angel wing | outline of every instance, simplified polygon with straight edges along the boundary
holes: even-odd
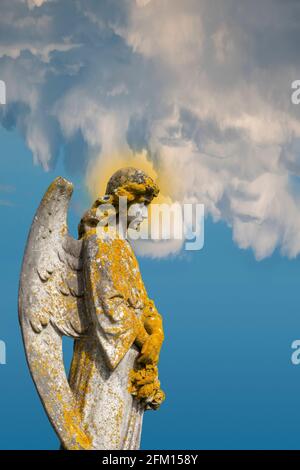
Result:
[[[73,189],[72,184],[59,176],[50,186],[45,194],[34,218],[27,243],[21,273],[19,293],[19,316],[28,364],[39,394],[49,418],[65,449],[88,449],[91,445],[90,440],[82,426],[74,397],[68,383],[63,362],[62,343],[62,336],[66,335],[76,339],[88,332],[89,324],[85,307],[81,256],[82,242],[74,239],[67,232],[67,212]]]

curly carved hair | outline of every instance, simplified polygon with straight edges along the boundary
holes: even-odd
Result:
[[[155,181],[142,170],[131,167],[127,167],[119,170],[112,175],[107,184],[105,196],[97,198],[90,209],[83,216],[79,225],[79,237],[83,236],[87,226],[91,227],[96,226],[98,221],[96,213],[99,206],[105,204],[112,204],[118,212],[119,200],[120,197],[126,197],[128,202],[131,203],[143,202],[146,204],[150,204],[154,197],[156,197],[159,193],[159,188]]]

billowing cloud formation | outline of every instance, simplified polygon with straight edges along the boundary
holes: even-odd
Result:
[[[65,162],[69,170],[90,173],[96,158],[104,159],[116,153],[147,151],[158,173],[167,173],[173,182],[172,199],[182,201],[193,198],[205,204],[206,212],[216,220],[224,220],[232,227],[234,240],[242,248],[252,247],[258,260],[269,255],[278,247],[285,254],[294,258],[300,251],[300,208],[299,204],[300,148],[299,108],[290,102],[291,82],[299,77],[300,4],[294,0],[273,0],[242,2],[235,0],[104,0],[100,2],[96,0],[3,0],[1,4],[0,27],[0,77],[6,81],[8,106],[0,108],[2,125],[9,128],[17,125],[37,161],[46,169],[53,165],[63,146]]]

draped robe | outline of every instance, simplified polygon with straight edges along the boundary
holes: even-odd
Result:
[[[90,314],[93,326],[88,335],[75,341],[69,380],[82,420],[83,427],[92,439],[94,449],[139,449],[140,442],[144,405],[128,392],[129,375],[139,352],[134,343],[141,324],[139,320],[148,300],[136,258],[128,241],[120,238],[104,239],[98,237],[92,229],[84,235],[83,246],[84,284],[87,294],[86,307]]]

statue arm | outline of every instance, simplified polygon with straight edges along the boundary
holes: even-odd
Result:
[[[143,346],[149,337],[149,334],[148,334],[142,321],[140,320],[138,320],[138,330],[137,335],[135,339],[135,344],[141,351]]]
[[[160,352],[164,338],[163,324],[161,315],[158,312],[153,301],[150,299],[148,299],[144,308],[143,313],[141,319],[144,327],[144,331],[147,336],[148,337],[144,336],[144,341],[140,344],[141,348],[141,355],[138,362],[149,364],[158,364]]]
[[[156,309],[153,300],[147,299],[141,319],[146,333],[148,335],[140,345],[141,353],[138,359],[139,365],[131,373],[130,378],[131,382],[130,387],[130,392],[145,404],[145,409],[158,409],[165,398],[165,394],[160,388],[160,382],[158,376],[158,364],[160,352],[164,337],[162,318]]]
[[[149,334],[146,329],[142,319],[138,318],[133,308],[129,305],[121,294],[111,291],[108,293],[102,293],[101,300],[102,309],[105,316],[109,321],[104,324],[105,335],[114,336],[114,334],[124,336],[123,345],[127,351],[133,342],[140,350],[149,338]],[[102,292],[106,290],[102,288]]]
[[[160,352],[164,338],[162,319],[155,306],[153,301],[148,299],[140,320],[121,294],[108,287],[104,278],[100,283],[101,297],[101,305],[105,318],[102,317],[102,322],[101,331],[98,331],[98,337],[101,337],[101,341],[106,351],[110,351],[112,340],[115,347],[113,356],[108,354],[108,361],[112,370],[119,362],[133,343],[140,349],[141,353],[139,358],[139,362],[149,364],[158,364]],[[106,336],[104,341],[103,334]]]

